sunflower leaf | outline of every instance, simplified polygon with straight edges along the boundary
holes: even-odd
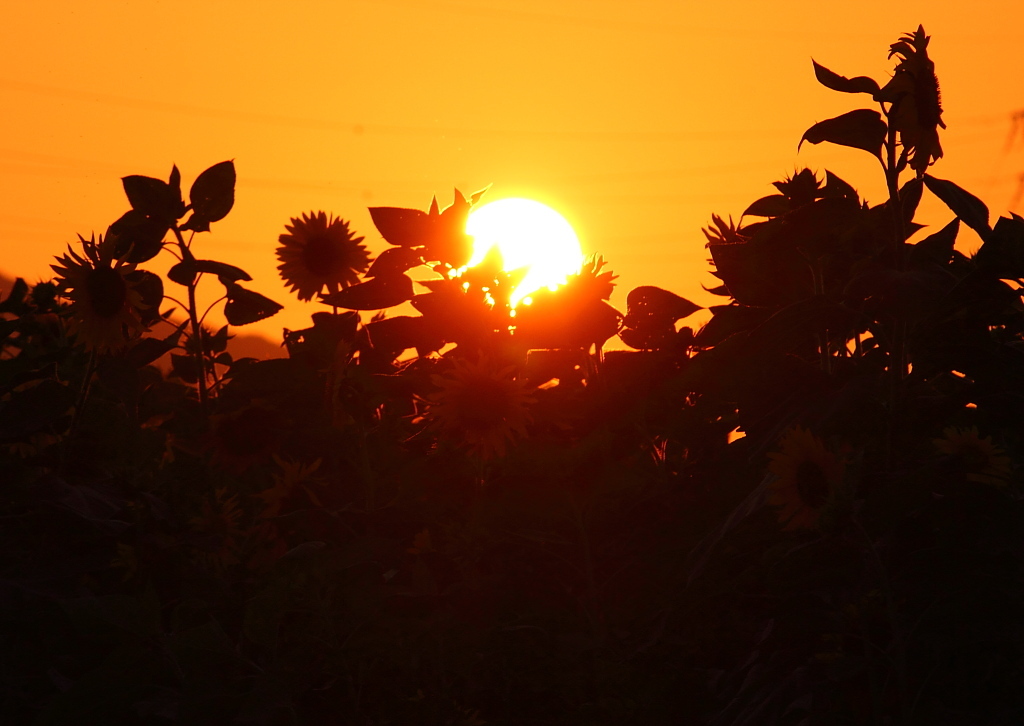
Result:
[[[351,310],[380,310],[392,307],[412,299],[414,295],[412,279],[403,274],[373,277],[366,281],[321,297],[320,301],[326,304]]]
[[[899,191],[900,204],[904,222],[908,224],[912,222],[917,209],[922,197],[923,187],[921,180],[915,177],[909,180]]]
[[[163,284],[162,278],[154,273],[144,270],[135,270],[124,275],[135,290],[141,295],[143,307],[141,317],[143,324],[150,325],[161,319],[159,309],[164,297]]]
[[[199,369],[194,356],[177,354],[172,353],[170,356],[173,373],[182,380],[187,383],[197,383],[199,376]]]
[[[194,261],[184,260],[172,266],[167,273],[167,277],[172,281],[184,286],[188,286],[194,283],[198,273],[196,272]]]
[[[189,322],[186,318],[168,337],[162,339],[149,337],[141,339],[127,351],[125,356],[128,361],[137,367],[145,366],[157,360],[167,353],[177,348],[181,335]]]
[[[990,235],[992,230],[989,226],[989,210],[983,202],[951,181],[943,180],[925,174],[923,178],[925,186],[940,199],[966,224],[977,232],[984,240]]]
[[[627,314],[624,322],[629,328],[661,327],[665,324],[672,325],[678,320],[687,317],[702,307],[674,293],[655,286],[641,286],[631,290],[627,297]]]
[[[235,195],[236,172],[232,161],[228,160],[211,166],[199,175],[191,187],[189,196],[193,211],[192,215],[182,228],[199,232],[209,231],[209,223],[222,220],[233,207]]]
[[[168,221],[149,216],[140,211],[133,209],[127,212],[107,228],[107,237],[115,236],[114,255],[117,259],[127,255],[127,262],[138,264],[153,258],[161,251],[163,239],[170,227]]]
[[[408,270],[423,264],[422,255],[408,247],[394,247],[381,252],[364,275],[369,278],[381,276],[386,276],[403,273]]]
[[[935,233],[926,237],[910,247],[909,258],[911,267],[920,267],[929,262],[943,266],[948,265],[953,254],[955,241],[960,227],[960,218],[954,218],[951,222]]]
[[[1006,279],[1016,279],[1024,277],[1024,219],[1016,215],[1009,217],[999,217],[991,234],[978,251],[976,258],[979,264],[999,277]]]
[[[384,239],[390,244],[398,246],[411,247],[423,246],[428,240],[431,228],[429,216],[420,210],[390,207],[370,207],[369,211],[374,224]]]
[[[880,159],[888,128],[878,111],[867,109],[859,109],[815,124],[804,133],[798,145],[798,151],[804,141],[816,144],[826,141],[832,143],[868,151]]]
[[[830,171],[825,170],[826,180],[825,185],[820,189],[822,198],[829,197],[847,197],[853,199],[860,199],[853,186]]]
[[[228,300],[224,309],[225,316],[230,324],[238,326],[248,324],[271,317],[281,310],[284,306],[258,293],[244,288],[228,278],[221,276],[220,281],[225,287]]]
[[[750,204],[741,216],[776,217],[785,215],[790,209],[789,201],[783,194],[776,194],[763,197]]]
[[[19,277],[14,282],[7,296],[0,305],[0,313],[16,313],[27,296],[29,288],[24,279]]]
[[[821,84],[833,90],[846,93],[863,93],[874,94],[879,91],[879,86],[873,79],[863,76],[855,77],[851,79],[840,75],[822,66],[812,59],[816,78]]]
[[[234,282],[241,280],[246,281],[252,281],[251,276],[243,270],[235,266],[226,263],[210,260],[194,260],[194,266],[195,272],[215,274],[222,279],[228,279]]]
[[[123,187],[133,209],[145,215],[170,223],[184,215],[185,211],[185,206],[181,196],[180,190],[159,179],[138,175],[131,175],[122,178]]]

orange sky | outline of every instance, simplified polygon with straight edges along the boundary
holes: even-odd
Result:
[[[628,289],[654,283],[706,304],[700,283],[711,285],[701,229],[713,213],[738,215],[750,201],[774,191],[768,184],[801,166],[835,171],[874,202],[882,201],[884,185],[875,161],[861,151],[796,145],[808,125],[871,101],[829,91],[814,82],[810,57],[846,76],[869,74],[882,82],[892,67],[885,54],[896,37],[924,22],[943,92],[946,157],[932,170],[981,196],[996,214],[1008,211],[1024,169],[1024,127],[1008,149],[1012,112],[1024,108],[1024,59],[1019,42],[1024,10],[1022,3],[862,2],[853,10],[836,11],[828,3],[691,2],[656,0],[348,0],[341,2],[196,1],[71,2],[9,4],[0,33],[0,250],[0,270],[34,279],[50,276],[49,263],[79,233],[101,232],[128,208],[118,178],[132,173],[166,178],[173,162],[180,166],[185,190],[201,170],[224,159],[235,159],[239,177],[235,209],[195,242],[197,255],[242,265],[255,279],[251,286],[288,306],[274,318],[253,327],[279,340],[281,327],[301,328],[321,305],[298,303],[278,281],[273,248],[289,217],[320,208],[350,220],[375,253],[386,247],[369,220],[367,205],[426,207],[433,193],[449,204],[453,185],[468,193],[493,183],[487,198],[530,196],[559,209],[575,227],[587,252],[601,252],[621,278],[613,303],[623,310]],[[937,204],[927,201],[922,221],[940,225],[951,216]],[[163,272],[171,258],[145,266]]]

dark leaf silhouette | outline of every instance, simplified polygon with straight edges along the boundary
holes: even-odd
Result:
[[[226,289],[227,302],[224,309],[225,316],[231,325],[246,325],[272,316],[281,310],[283,306],[260,294],[243,288],[235,282],[227,278],[220,278]]]
[[[223,219],[232,209],[234,202],[236,174],[233,162],[229,160],[213,165],[198,176],[190,190],[190,198],[193,214],[181,228],[200,232],[209,231],[209,224]]]
[[[421,254],[407,247],[393,247],[382,252],[373,262],[365,274],[366,277],[390,276],[403,273],[424,263]]]
[[[189,321],[185,320],[170,335],[164,338],[147,337],[140,340],[127,351],[124,358],[137,367],[141,367],[150,364],[178,347],[181,336]]]
[[[433,321],[425,317],[397,316],[372,322],[366,325],[365,330],[369,344],[377,351],[384,352],[389,359],[397,357],[405,350],[415,348],[418,355],[422,356],[441,349],[446,342],[443,335]]]
[[[743,216],[776,217],[785,215],[790,209],[790,204],[788,199],[781,194],[763,197],[754,202],[743,212]]]
[[[702,288],[708,293],[720,296],[729,296],[730,294],[727,286],[723,284],[710,288],[703,285],[702,284]]]
[[[208,273],[216,275],[221,279],[228,279],[235,282],[240,280],[247,281],[253,280],[245,271],[235,266],[229,264],[211,260],[196,260],[194,263],[196,271],[200,273]]]
[[[1024,219],[1014,213],[1011,217],[1000,217],[990,235],[977,252],[977,262],[998,277],[1008,279],[1017,279],[1024,278]]]
[[[954,246],[959,231],[960,221],[958,217],[953,220],[937,232],[919,241],[910,248],[909,255],[910,265],[917,267],[929,263],[937,264],[943,266],[948,264],[953,254]]]
[[[826,182],[824,186],[821,190],[821,197],[846,197],[858,200],[859,196],[854,188],[848,183],[830,171],[826,170]]]
[[[675,328],[676,321],[690,315],[701,307],[664,289],[652,286],[642,286],[632,290],[627,297],[627,313],[623,321],[623,328],[619,333],[620,339],[631,347],[640,350],[667,349],[676,347],[680,340]],[[687,345],[692,339],[692,330],[686,338]]]
[[[0,305],[0,313],[17,313],[19,307],[26,298],[28,291],[28,286],[24,279],[19,277],[14,282],[7,296]]]
[[[880,159],[887,132],[887,126],[878,111],[867,109],[860,109],[814,124],[802,136],[798,149],[804,141],[816,144],[827,142],[868,151]]]
[[[228,326],[224,325],[215,334],[204,334],[205,349],[208,354],[215,354],[220,353],[226,350],[229,339],[233,337],[228,334]]]
[[[416,247],[425,245],[429,240],[431,227],[429,215],[420,210],[390,207],[370,207],[369,211],[373,222],[380,234],[389,244],[406,247]]]
[[[173,373],[187,383],[197,383],[199,376],[199,368],[195,356],[176,354],[172,353],[170,356]]]
[[[830,89],[846,93],[863,93],[874,94],[879,91],[879,86],[873,79],[863,76],[849,78],[839,75],[812,60],[815,76],[819,82]]]
[[[912,178],[899,190],[900,204],[905,225],[911,223],[915,215],[918,206],[922,197],[923,189],[923,185],[921,180],[917,178]]]
[[[170,223],[179,218],[185,213],[185,206],[181,196],[180,186],[168,183],[155,178],[138,175],[131,175],[122,178],[123,187],[133,209],[145,215]],[[177,181],[180,185],[180,175],[175,175],[176,167],[172,172],[172,182]]]
[[[984,240],[991,231],[989,224],[989,210],[983,202],[951,181],[942,180],[927,174],[923,176],[925,184],[931,192],[941,199],[962,221],[977,232]]]
[[[197,272],[194,265],[195,260],[183,260],[170,268],[167,274],[168,279],[181,285],[186,286],[193,284],[197,276]]]
[[[464,266],[472,256],[473,241],[471,237],[465,233],[466,224],[471,206],[458,189],[454,190],[455,199],[452,205],[442,211],[439,217],[431,217],[432,229],[426,245],[428,250],[427,257],[457,268]]]
[[[627,297],[627,311],[625,323],[628,327],[635,328],[643,326],[646,322],[653,319],[669,321],[673,323],[678,320],[686,317],[703,308],[674,293],[655,286],[642,286],[632,289]]]
[[[251,276],[240,268],[229,264],[211,260],[199,260],[192,258],[185,258],[170,269],[167,274],[171,280],[183,285],[192,284],[199,273],[207,273],[216,275],[220,278],[234,282],[241,281],[251,281]]]
[[[170,227],[170,221],[147,215],[132,208],[107,228],[107,235],[116,237],[114,247],[114,255],[119,258],[127,256],[126,261],[133,263],[142,263],[156,256],[162,248],[162,242]]]
[[[160,319],[159,309],[164,297],[162,278],[154,273],[143,270],[136,270],[126,274],[126,278],[132,282],[134,288],[142,295],[142,322],[147,325],[151,325]]]
[[[389,308],[412,299],[414,295],[412,279],[403,274],[377,277],[322,297],[320,301],[326,304],[351,310],[377,310]]]

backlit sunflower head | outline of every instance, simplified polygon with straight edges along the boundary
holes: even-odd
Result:
[[[780,440],[780,450],[767,455],[772,460],[767,469],[778,477],[770,484],[769,503],[779,508],[779,519],[787,530],[814,528],[818,525],[823,512],[842,483],[845,469],[844,462],[828,449],[820,439],[804,428],[798,426],[789,430]]]
[[[914,32],[903,36],[895,43],[891,45],[889,57],[896,56],[899,60],[892,79],[874,95],[875,100],[891,104],[888,114],[889,122],[898,133],[905,157],[909,159],[909,165],[921,176],[934,160],[941,158],[943,154],[939,140],[937,127],[946,128],[941,116],[942,112],[939,86],[933,62],[928,56],[927,49],[929,38],[925,33],[922,25]]]
[[[302,300],[308,301],[324,290],[333,293],[357,283],[359,274],[365,271],[369,264],[369,253],[361,243],[364,238],[355,236],[346,220],[331,217],[321,211],[316,213],[303,214],[301,218],[292,218],[286,228],[288,232],[279,236],[280,245],[277,249],[276,254],[281,263],[278,267],[281,277]]]
[[[976,426],[965,429],[949,427],[944,429],[942,437],[933,441],[937,450],[943,454],[953,457],[966,473],[966,480],[1000,486],[1005,485],[1010,475],[1010,457],[992,442],[991,436],[981,437]]]
[[[115,238],[108,235],[108,240],[79,237],[83,254],[76,253],[69,245],[68,253],[56,258],[58,264],[50,265],[58,276],[55,281],[60,295],[71,301],[69,328],[87,348],[101,353],[119,349],[146,329],[142,321],[142,313],[148,307],[138,286],[138,275],[134,275],[135,265],[127,262],[125,257],[114,259]]]
[[[526,434],[526,426],[531,419],[528,407],[533,401],[524,383],[515,376],[513,366],[500,369],[484,356],[476,363],[455,359],[451,370],[447,374],[431,376],[437,390],[427,402],[425,418],[439,433],[440,437],[466,449],[485,460],[503,456],[509,441]]]

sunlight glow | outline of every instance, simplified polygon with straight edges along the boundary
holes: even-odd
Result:
[[[496,245],[501,253],[506,272],[529,266],[529,271],[511,296],[513,306],[529,294],[544,287],[552,289],[566,282],[567,276],[578,271],[584,258],[579,241],[572,227],[558,212],[537,201],[521,198],[507,198],[488,203],[472,211],[467,222],[466,233],[474,237],[474,254],[467,266],[471,267],[481,262],[492,247]]]

